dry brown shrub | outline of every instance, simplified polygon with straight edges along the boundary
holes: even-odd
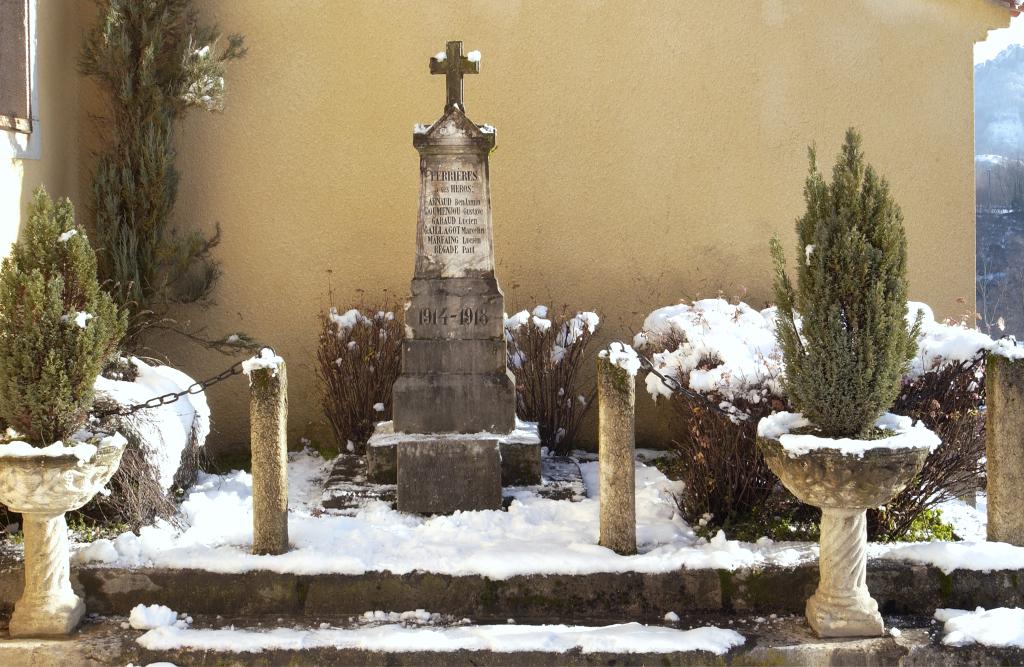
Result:
[[[975,491],[986,469],[982,459],[985,454],[984,416],[981,409],[985,402],[984,375],[984,354],[971,360],[949,364],[936,371],[928,372],[911,382],[905,382],[891,412],[920,420],[941,438],[943,444],[929,455],[922,470],[895,499],[886,505],[884,510],[868,510],[869,537],[875,540],[890,541],[899,539],[906,535],[915,519],[923,512],[966,491]]]
[[[365,300],[344,314],[339,314],[333,306],[326,312],[321,313],[317,372],[322,391],[322,407],[334,434],[340,451],[344,451],[350,441],[355,451],[362,454],[376,422],[392,419],[392,387],[399,374],[401,365],[401,348],[404,335],[404,312],[386,297],[376,302]],[[382,404],[383,410],[374,410],[376,404]]]
[[[150,524],[157,518],[173,520],[177,511],[176,505],[163,490],[158,480],[156,469],[146,458],[138,442],[129,440],[118,469],[108,484],[109,494],[98,494],[79,511],[81,515],[100,524],[110,526],[124,525],[128,530],[137,531],[144,525]]]
[[[119,427],[120,417],[112,416],[104,424],[104,428],[119,431],[125,435],[128,441],[121,463],[108,485],[109,495],[98,494],[77,513],[84,518],[102,525],[113,526],[124,526],[136,532],[141,526],[151,524],[157,517],[177,523],[177,508],[175,501],[183,492],[194,484],[206,461],[206,448],[198,445],[195,427],[183,451],[170,491],[165,493],[159,481],[158,470],[145,456],[136,428]],[[141,410],[131,417],[135,423],[147,419],[146,410]],[[106,398],[96,401],[96,406],[102,409],[114,405]]]
[[[674,394],[669,403],[677,419],[677,437],[670,441],[679,458],[669,471],[686,485],[679,503],[682,514],[695,525],[707,514],[713,515],[709,524],[746,537],[771,531],[776,516],[810,518],[806,508],[779,485],[776,477],[767,467],[755,443],[757,421],[775,411],[791,409],[784,398],[767,394],[767,399],[755,404],[738,399],[731,403],[749,418],[743,420],[731,419],[711,408],[722,400],[720,396],[708,396],[709,401]],[[938,434],[943,444],[928,456],[923,469],[884,510],[868,510],[868,538],[882,542],[904,539],[924,512],[968,489],[975,489],[984,473],[984,416],[981,410],[984,403],[983,354],[971,360],[947,365],[911,381],[905,381],[891,412],[921,420]],[[675,350],[680,340],[664,340],[660,347]]]
[[[684,517],[695,526],[709,514],[710,525],[729,529],[759,516],[778,483],[777,477],[768,468],[756,444],[756,427],[761,418],[786,407],[782,401],[774,398],[755,403],[741,399],[731,400],[738,414],[730,416],[714,409],[724,398],[720,396],[692,397],[676,392],[669,402],[677,421],[679,435],[670,442],[679,462],[672,469],[685,485],[679,504]],[[682,341],[670,338],[664,341],[665,349],[676,349]],[[701,362],[700,367],[710,368],[718,365],[720,361],[710,358]]]
[[[507,344],[508,366],[516,377],[517,415],[523,420],[537,422],[542,445],[554,454],[565,455],[578,446],[577,437],[582,422],[594,402],[597,386],[590,378],[584,387],[583,366],[594,358],[588,352],[595,328],[564,306],[559,313],[552,315],[545,311],[541,318],[550,322],[550,326],[538,326],[533,316],[526,317],[524,322],[515,322],[517,318],[511,318],[506,322],[505,333]]]

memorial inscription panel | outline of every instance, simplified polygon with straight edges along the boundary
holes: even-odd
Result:
[[[486,178],[481,162],[473,157],[440,156],[433,159],[425,159],[422,170],[423,196],[422,218],[423,224],[421,235],[422,248],[419,254],[425,265],[439,267],[441,277],[460,277],[471,271],[487,271],[493,269],[489,229],[490,222],[487,207]]]

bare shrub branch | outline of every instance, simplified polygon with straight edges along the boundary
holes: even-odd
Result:
[[[392,387],[399,374],[401,365],[401,348],[404,335],[404,311],[386,296],[377,302],[365,300],[352,309],[340,315],[334,307],[320,314],[321,327],[317,357],[317,372],[322,391],[322,406],[336,439],[340,451],[344,451],[350,441],[355,451],[363,454],[366,442],[372,434],[375,422],[392,419]]]
[[[582,421],[592,406],[596,393],[596,383],[590,382],[585,387],[581,375],[584,365],[593,358],[588,352],[598,318],[592,314],[572,314],[564,305],[560,312],[548,319],[546,307],[540,317],[523,312],[505,322],[508,364],[516,378],[517,414],[523,420],[537,422],[542,445],[558,455],[568,454],[578,445],[577,438]]]

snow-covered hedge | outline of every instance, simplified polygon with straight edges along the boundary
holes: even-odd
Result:
[[[174,403],[142,410],[129,416],[117,417],[118,429],[126,435],[132,444],[137,443],[143,449],[146,459],[154,468],[160,485],[164,492],[170,490],[182,460],[182,454],[188,446],[202,447],[210,431],[210,411],[204,392],[186,395]],[[193,384],[194,380],[183,372],[169,366],[152,366],[135,357],[130,360],[138,375],[134,381],[113,380],[102,376],[97,378],[94,386],[98,399],[106,398],[124,407],[140,404],[152,398],[168,393],[181,391]]]
[[[742,302],[734,304],[718,297],[660,308],[649,314],[634,341],[635,347],[649,354],[655,367],[663,374],[673,377],[693,390],[721,401],[722,408],[742,419],[744,413],[732,404],[740,399],[755,404],[772,397],[781,397],[783,392],[780,380],[784,373],[784,364],[775,334],[776,308],[758,310]],[[950,364],[970,360],[985,349],[1012,356],[1020,355],[1024,350],[1007,339],[995,340],[985,334],[962,323],[936,320],[930,307],[920,302],[909,302],[907,320],[911,324],[920,312],[922,322],[917,351],[905,380],[910,381]],[[646,388],[654,400],[671,394],[671,390],[652,374],[646,377]]]
[[[700,401],[686,398],[670,401],[681,425],[673,433],[672,446],[685,464],[679,471],[686,483],[681,508],[690,521],[708,512],[717,526],[764,521],[763,512],[776,482],[756,448],[756,425],[761,418],[790,408],[783,394],[784,361],[775,337],[775,308],[757,310],[744,303],[731,304],[719,298],[660,308],[649,315],[634,342],[638,350],[649,356],[657,369],[719,405],[730,419],[700,407]],[[920,312],[922,322],[916,352],[892,412],[922,421],[942,439],[943,445],[931,453],[916,480],[882,510],[869,510],[868,527],[872,539],[901,539],[924,510],[973,483],[985,468],[979,461],[984,455],[983,418],[979,410],[984,401],[983,362],[979,353],[985,350],[1016,357],[1023,351],[1010,340],[996,340],[963,324],[936,321],[931,309],[922,303],[908,303],[908,321],[912,323]],[[672,392],[652,373],[646,377],[647,390],[655,400]],[[784,515],[784,507],[770,510]]]

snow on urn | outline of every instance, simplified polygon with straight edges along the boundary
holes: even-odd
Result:
[[[77,626],[85,612],[85,605],[72,589],[70,582],[68,531],[64,513],[80,508],[105,486],[119,466],[126,442],[122,435],[101,437],[98,444],[80,443],[74,447],[54,446],[42,449],[25,447],[21,452],[7,444],[0,453],[0,503],[24,516],[25,586],[21,598],[17,601],[10,623],[10,636],[40,636],[68,634]]]
[[[930,450],[939,445],[938,437],[921,425],[912,426],[910,418],[887,415],[878,421],[879,427],[893,433],[885,439],[867,441],[851,439],[837,440],[789,431],[810,425],[798,415],[784,412],[763,419],[758,426],[758,444],[767,464],[788,490],[804,503],[821,508],[819,571],[820,578],[817,590],[807,602],[806,616],[813,630],[821,637],[878,636],[884,633],[883,621],[866,584],[867,543],[866,509],[887,504],[920,471]]]

